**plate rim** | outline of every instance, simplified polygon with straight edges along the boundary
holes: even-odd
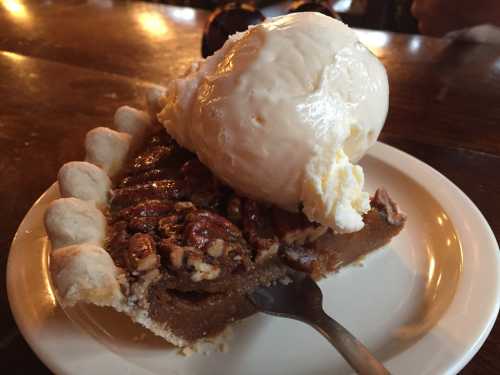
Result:
[[[447,213],[454,213],[459,209],[468,211],[466,222],[474,227],[474,231],[480,230],[482,241],[484,240],[489,251],[480,255],[490,259],[490,268],[495,270],[489,275],[493,282],[491,286],[494,290],[495,300],[490,302],[488,309],[482,309],[481,329],[473,335],[474,337],[468,341],[458,358],[449,360],[445,368],[433,369],[445,374],[454,374],[460,371],[480,349],[493,327],[500,308],[500,253],[497,240],[490,226],[480,211],[468,196],[446,177],[438,171],[416,158],[392,146],[377,142],[366,154],[376,159],[408,176],[407,169],[409,164],[416,168],[411,178],[437,200]],[[7,262],[7,292],[9,304],[18,328],[36,355],[53,371],[57,373],[71,373],[68,368],[60,363],[57,356],[44,350],[44,344],[37,339],[36,335],[24,322],[22,309],[18,308],[23,304],[16,295],[16,275],[13,269],[14,254],[21,230],[26,225],[34,209],[44,196],[54,189],[56,184],[52,184],[34,203],[21,222],[12,241]],[[449,320],[457,304],[457,298],[461,298],[459,292],[464,290],[464,282],[475,282],[469,276],[464,279],[463,274],[467,275],[465,267],[464,271],[459,280],[456,293],[450,306],[440,319],[440,322]],[[455,221],[456,214],[451,214],[450,218],[460,238],[460,243],[467,242],[468,238],[464,231],[464,220]],[[408,350],[401,353],[385,362],[388,367],[398,366],[399,361],[406,362],[411,355],[412,350]],[[438,199],[451,192],[458,199],[455,207],[446,199]],[[469,249],[463,252],[465,266],[467,257],[471,255]],[[89,336],[91,340],[101,348],[106,347]],[[136,367],[144,373],[152,373],[146,369]],[[108,350],[109,354],[120,358],[117,354]],[[421,183],[414,178],[417,174],[420,178]],[[132,364],[128,363],[127,367],[130,371]],[[72,328],[78,331],[78,326]],[[420,341],[417,345],[423,345]]]
[[[469,248],[470,236],[464,235],[466,225],[463,220],[454,220],[460,217],[455,211],[466,209],[471,215],[467,215],[469,220],[474,220],[475,229],[479,229],[486,244],[485,248],[490,248],[489,253],[481,253],[481,256],[490,258],[489,269],[494,270],[492,275],[496,282],[492,284],[496,298],[490,302],[489,309],[483,316],[481,330],[476,334],[472,344],[468,349],[464,349],[459,359],[449,364],[446,368],[438,369],[439,373],[452,375],[458,373],[477,353],[486,340],[494,325],[500,309],[500,249],[496,238],[489,224],[483,214],[475,204],[463,191],[444,175],[429,165],[415,157],[394,147],[377,141],[376,148],[376,158],[400,171],[404,170],[406,163],[411,163],[417,168],[419,176],[425,183],[414,180],[434,197],[448,214],[452,212],[450,219],[457,232],[462,249],[463,262],[464,268],[458,281],[456,293],[453,298],[452,303],[441,317],[438,323],[445,321],[453,315],[462,297],[460,293],[464,291],[464,284],[472,278],[470,272],[465,272],[468,262],[473,254]],[[460,199],[461,207],[451,205],[449,197],[444,197],[451,192]],[[404,352],[385,363],[389,366],[399,360],[403,360],[408,353]],[[431,185],[432,189],[427,188]]]

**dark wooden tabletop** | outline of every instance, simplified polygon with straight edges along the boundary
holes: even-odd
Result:
[[[87,130],[100,124],[109,124],[116,107],[125,104],[141,106],[144,91],[152,84],[164,84],[184,70],[199,54],[200,39],[206,13],[184,8],[107,0],[81,1],[10,1],[0,1],[0,231],[1,266],[0,277],[0,374],[43,374],[49,372],[32,352],[18,331],[8,306],[5,283],[5,269],[9,246],[18,225],[33,202],[55,179],[58,168],[66,161],[82,159],[83,154],[83,137]],[[462,189],[482,211],[498,239],[500,231],[500,46],[455,43],[445,40],[380,32],[360,31],[361,38],[385,64],[390,78],[390,111],[381,140],[413,155],[440,171]],[[481,350],[464,370],[462,374],[500,374],[500,329],[497,325]]]

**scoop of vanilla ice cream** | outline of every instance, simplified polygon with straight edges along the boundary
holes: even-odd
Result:
[[[185,77],[172,81],[166,90],[165,106],[159,116],[167,131],[183,146],[196,153],[201,161],[221,179],[237,191],[252,198],[269,202],[289,210],[302,209],[309,219],[331,228],[338,232],[355,232],[363,227],[362,215],[369,210],[369,195],[363,191],[364,177],[362,168],[354,164],[376,140],[384,123],[388,107],[388,82],[384,67],[373,54],[359,42],[355,33],[341,22],[318,13],[297,13],[270,19],[230,38],[219,51],[205,60],[196,63]]]

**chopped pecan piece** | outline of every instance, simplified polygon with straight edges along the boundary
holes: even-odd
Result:
[[[301,246],[295,245],[282,245],[279,252],[282,259],[287,265],[294,269],[302,272],[313,273],[318,260],[316,255],[312,252]]]
[[[207,252],[211,257],[217,258],[223,255],[224,251],[225,245],[223,240],[218,238],[213,241],[208,245]]]
[[[127,230],[127,225],[128,225],[126,221],[119,221],[111,226],[110,235],[107,247],[111,256],[118,267],[125,267],[126,265],[124,253],[128,248],[130,236]]]
[[[218,238],[227,241],[238,241],[241,237],[241,232],[235,225],[225,218],[212,212],[206,211],[197,211],[187,215],[186,220],[187,224],[185,228],[184,236],[187,244],[196,248],[203,249],[210,241]]]
[[[169,146],[159,145],[154,147],[147,149],[143,152],[135,157],[130,168],[130,172],[134,174],[143,172],[160,167],[170,158],[173,152],[173,147]]]
[[[252,200],[246,199],[243,205],[243,226],[245,235],[251,243],[257,238],[276,239],[273,228],[273,226],[268,214],[263,206]]]
[[[279,249],[279,243],[277,240],[265,239],[259,239],[257,242],[257,248],[255,260],[256,263],[261,263],[277,254]]]
[[[176,203],[174,207],[175,211],[181,213],[187,213],[196,210],[196,206],[191,202],[187,201],[180,201]]]
[[[167,239],[160,242],[160,251],[168,257],[168,263],[174,271],[179,272],[180,275],[184,274],[196,283],[204,280],[212,280],[218,277],[221,271],[219,266],[215,264],[211,264],[207,262],[203,253],[198,249],[189,246],[183,247],[179,245],[173,239]]]
[[[256,202],[247,198],[243,205],[243,218],[242,218],[245,237],[246,237],[249,243],[255,247],[255,261],[259,263],[271,257],[277,253],[279,248],[279,241],[277,237],[274,233],[273,226],[269,217],[269,213],[264,212],[264,207],[261,206]]]
[[[157,228],[159,217],[153,217],[139,217],[131,218],[128,224],[128,229],[132,232],[140,232],[144,233],[153,232]]]
[[[164,254],[168,260],[166,263],[171,265],[175,269],[179,269],[183,267],[184,262],[185,248],[179,245],[172,239],[165,239],[160,242],[159,247],[160,252],[162,253],[162,258]]]
[[[148,234],[136,233],[130,238],[126,261],[128,267],[131,272],[139,273],[151,270],[159,266],[159,260],[157,255],[155,242],[152,236]]]
[[[381,211],[385,213],[387,220],[390,224],[398,226],[403,224],[406,220],[406,216],[400,209],[396,202],[391,199],[387,192],[383,189],[377,189],[375,194],[371,200],[371,205],[377,208]]]
[[[193,211],[184,216],[180,214],[172,214],[160,220],[159,227],[164,238],[160,243],[159,249],[163,265],[174,272],[177,277],[195,282],[206,280],[212,280],[242,270],[252,269],[251,252],[238,228],[226,219],[212,212],[202,211]],[[182,235],[179,235],[179,229],[183,230]]]
[[[166,179],[170,179],[174,178],[178,176],[178,172],[173,168],[164,168],[160,169],[152,169],[141,173],[128,176],[123,179],[119,186],[124,187],[136,185],[141,184],[148,182]]]
[[[116,218],[124,220],[137,217],[154,217],[163,216],[171,212],[174,208],[174,204],[169,201],[162,201],[156,199],[152,200],[146,200],[139,203],[134,206],[120,210],[116,216]]]
[[[191,198],[192,202],[198,207],[206,209],[216,209],[220,207],[222,202],[219,195],[217,191],[209,190],[203,191],[197,191],[192,193]]]
[[[158,145],[151,147],[147,148],[133,159],[129,169],[132,174],[148,171],[152,169],[156,169],[163,166],[167,160],[171,157],[174,150],[172,145]]]
[[[160,219],[158,223],[158,228],[160,232],[162,237],[167,238],[176,238],[182,236],[183,225],[182,224],[183,218],[178,214],[172,214],[167,216]]]
[[[205,262],[202,255],[195,253],[189,253],[187,261],[187,265],[194,268],[194,271],[191,276],[191,280],[197,282],[204,280],[212,280],[216,278],[220,275],[220,269],[218,266]]]
[[[116,189],[114,191],[114,195],[112,199],[112,206],[116,209],[127,207],[138,203],[144,200],[152,200],[156,199],[161,200],[178,200],[183,198],[186,196],[187,192],[183,183],[178,180],[170,180],[162,180],[150,182],[144,184]]]

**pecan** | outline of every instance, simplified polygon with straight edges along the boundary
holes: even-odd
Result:
[[[241,232],[235,225],[225,218],[212,212],[206,211],[197,211],[187,215],[186,220],[187,224],[185,228],[184,235],[185,240],[188,245],[201,249],[211,241],[217,239],[221,239],[225,241],[238,241],[241,237]]]
[[[261,263],[270,258],[278,253],[279,247],[280,245],[278,241],[273,239],[260,239],[257,241],[255,261],[257,263]]]
[[[127,222],[123,221],[118,221],[111,227],[109,239],[107,247],[111,256],[118,267],[125,267],[126,263],[124,257],[124,253],[128,248],[130,236],[127,230]]]
[[[279,247],[279,241],[274,233],[273,226],[269,218],[269,215],[264,208],[254,201],[247,199],[243,205],[243,215],[242,219],[244,232],[245,236],[251,245],[253,245],[255,249],[255,258],[256,262],[261,262],[276,254]]]
[[[268,214],[263,206],[252,200],[246,199],[243,205],[243,215],[242,219],[244,232],[250,243],[255,242],[258,238],[271,239],[275,239],[276,237],[274,233],[273,227]]]
[[[177,177],[178,173],[174,168],[163,168],[161,169],[152,169],[141,173],[128,176],[123,179],[119,186],[124,187],[136,185],[141,184],[148,182],[160,180],[173,178]]]
[[[389,224],[399,226],[403,224],[406,220],[406,215],[400,209],[396,202],[391,199],[387,192],[383,189],[377,189],[376,193],[371,199],[371,205],[376,208],[380,211],[384,213],[387,220]]]
[[[172,214],[167,216],[160,219],[158,223],[158,228],[160,232],[162,237],[166,238],[175,237],[173,238],[180,237],[183,229],[182,221],[184,219],[178,214]]]
[[[198,207],[207,209],[216,208],[220,207],[221,203],[221,198],[217,191],[211,190],[205,190],[203,191],[197,191],[192,193],[191,198],[192,202]]]
[[[207,249],[207,253],[211,256],[215,258],[217,258],[223,255],[225,246],[224,241],[221,239],[216,239],[210,243]]]
[[[188,246],[186,247],[179,246],[174,240],[170,239],[166,240],[162,240],[160,244],[160,251],[168,257],[169,263],[176,271],[187,272],[192,281],[198,282],[204,280],[211,280],[217,278],[220,274],[220,269],[217,265],[208,263],[205,261],[203,253],[196,249]],[[187,259],[186,264],[187,268],[184,268],[184,260]]]
[[[188,277],[192,281],[196,282],[204,280],[211,280],[238,270],[248,270],[252,269],[251,253],[238,228],[225,219],[213,213],[204,211],[197,211],[187,215],[186,222],[178,224],[179,217],[172,216],[165,225],[172,227],[179,226],[183,228],[185,224],[184,237],[179,237],[176,232],[168,238],[161,241],[159,249],[162,255],[162,264],[166,267],[174,270],[178,277]]]
[[[280,256],[284,263],[296,270],[303,272],[312,273],[318,261],[317,257],[312,251],[305,248],[301,246],[295,245],[282,245],[279,250]]]
[[[168,164],[168,168],[175,168],[177,171],[188,160],[192,159],[195,155],[183,148],[178,145],[165,131],[161,131],[154,136],[148,141],[146,145],[146,149],[154,149],[159,146],[167,148],[171,150],[171,154],[168,158],[168,163],[160,162],[160,165]]]
[[[158,267],[159,261],[156,251],[156,246],[152,236],[148,234],[136,233],[130,238],[126,261],[130,271],[135,272],[144,272]]]
[[[160,219],[157,217],[136,217],[130,219],[128,225],[128,229],[133,232],[141,232],[145,233],[154,231],[156,229],[158,222]]]
[[[187,261],[187,265],[194,268],[194,271],[191,276],[191,280],[197,282],[204,280],[212,280],[218,277],[220,273],[220,268],[215,265],[208,263],[204,261],[203,256],[197,253],[189,253]]]
[[[187,192],[183,183],[178,180],[161,180],[134,186],[115,189],[113,192],[112,204],[114,208],[121,208],[128,207],[144,200],[158,199],[159,200],[179,200],[186,196]]]
[[[168,146],[158,145],[145,150],[145,151],[135,157],[130,167],[130,172],[134,174],[143,172],[160,167],[171,157],[173,152],[173,148]]]
[[[196,206],[191,202],[187,201],[179,201],[181,202],[176,202],[174,208],[176,212],[185,213],[196,210]]]
[[[132,217],[154,217],[163,216],[169,213],[173,210],[174,206],[172,202],[167,201],[153,200],[147,200],[142,202],[141,202],[134,206],[120,210],[116,216],[118,219],[122,219],[126,220]]]
[[[176,269],[180,269],[183,265],[184,262],[185,248],[176,244],[174,240],[170,239],[166,239],[161,241],[159,245],[159,249],[163,256],[164,255],[168,260],[167,265],[168,263]]]

